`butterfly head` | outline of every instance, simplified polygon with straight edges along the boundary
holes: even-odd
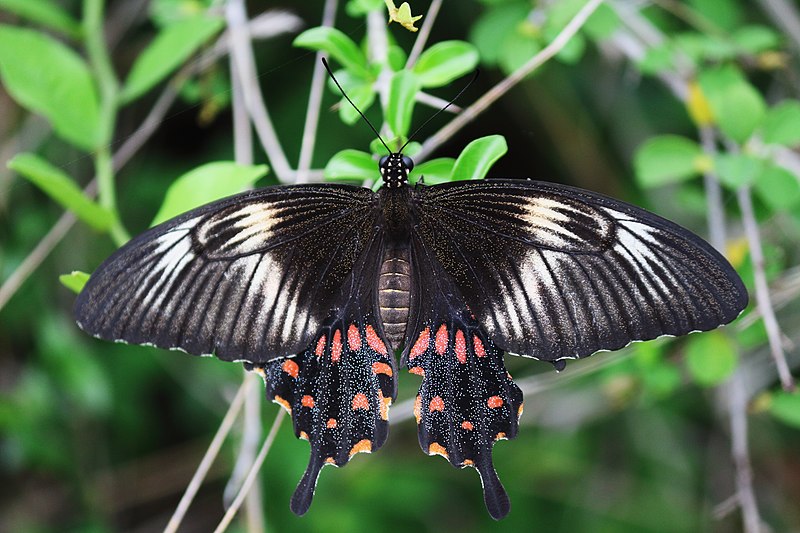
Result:
[[[408,177],[414,165],[413,161],[408,157],[399,152],[395,152],[381,158],[379,164],[380,171],[384,184],[389,188],[395,188],[400,187],[408,183]]]

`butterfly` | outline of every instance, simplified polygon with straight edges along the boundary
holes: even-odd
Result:
[[[523,179],[490,179],[410,186],[408,180],[414,161],[389,147],[378,166],[383,186],[377,190],[342,184],[272,186],[240,194],[197,208],[148,230],[121,247],[94,271],[75,303],[74,313],[80,329],[105,340],[149,345],[240,362],[265,379],[267,397],[291,413],[296,436],[310,442],[310,461],[291,500],[291,509],[300,516],[309,509],[322,466],[344,466],[356,453],[377,451],[387,440],[389,408],[396,398],[399,366],[422,378],[414,409],[420,444],[426,454],[444,456],[455,468],[474,467],[480,475],[486,507],[495,520],[508,514],[511,504],[491,461],[494,442],[515,438],[523,408],[522,393],[503,365],[506,352],[552,363],[560,372],[568,361],[644,340],[710,330],[734,320],[749,302],[742,281],[724,257],[694,233],[641,208],[583,189]]]

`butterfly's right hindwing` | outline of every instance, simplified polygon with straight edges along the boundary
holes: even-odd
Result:
[[[270,187],[235,196],[194,210],[150,230],[126,244],[97,269],[76,301],[75,316],[82,330],[103,339],[183,350],[193,354],[213,354],[222,359],[261,362],[304,350],[323,323],[364,248],[379,228],[376,194],[367,189],[342,185]]]

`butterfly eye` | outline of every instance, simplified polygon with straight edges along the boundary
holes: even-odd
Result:
[[[380,168],[384,168],[389,157],[390,156],[384,156],[380,158],[379,162],[379,166]]]
[[[414,163],[412,159],[406,156],[403,156],[402,159],[403,163],[406,168],[408,172],[412,171],[414,167]]]

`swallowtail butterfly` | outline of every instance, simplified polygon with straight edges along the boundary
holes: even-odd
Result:
[[[444,456],[454,467],[475,467],[481,476],[486,506],[495,520],[507,515],[510,503],[491,461],[494,442],[516,437],[523,396],[503,365],[505,352],[552,363],[560,371],[568,360],[623,347],[633,341],[710,330],[735,319],[749,299],[739,276],[716,250],[688,230],[637,207],[579,188],[520,179],[493,179],[409,186],[412,161],[397,151],[381,159],[379,169],[384,184],[378,191],[341,184],[275,186],[244,193],[197,208],[151,229],[124,245],[96,270],[76,301],[75,314],[79,327],[96,337],[239,361],[265,378],[268,398],[282,405],[293,417],[295,434],[311,443],[310,461],[290,504],[295,514],[307,512],[323,465],[344,466],[355,453],[376,451],[387,440],[389,407],[396,398],[398,366],[394,350],[400,350],[400,366],[423,378],[414,407],[423,452]]]

